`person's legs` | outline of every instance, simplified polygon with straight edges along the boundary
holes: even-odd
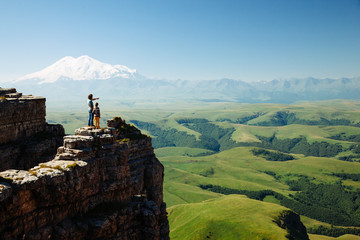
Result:
[[[94,115],[91,111],[90,115],[91,113],[91,124],[89,125],[94,126]]]
[[[92,113],[89,109],[88,125],[89,126],[91,126],[92,117]]]
[[[99,121],[100,118],[98,117],[94,117],[95,123],[95,128],[100,128]]]

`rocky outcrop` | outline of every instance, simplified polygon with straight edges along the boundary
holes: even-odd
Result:
[[[46,114],[45,103],[45,98],[30,95],[26,96],[16,92],[15,88],[6,89],[0,88],[0,171],[13,168],[16,169],[28,169],[42,162],[48,161],[55,157],[56,150],[62,143],[62,139],[64,135],[64,129],[61,125],[55,124],[56,125],[47,124],[45,118]]]
[[[163,167],[154,154],[150,138],[142,134],[134,127],[127,124],[118,117],[108,122],[111,127],[103,129],[81,128],[76,130],[74,135],[64,137],[63,146],[58,148],[57,154],[53,160],[42,163],[28,170],[7,170],[0,173],[0,236],[4,239],[169,239],[169,228],[165,203],[163,202],[162,187],[164,174]]]
[[[0,104],[1,108],[0,115],[0,144],[9,142],[19,140],[23,138],[29,137],[36,133],[41,132],[46,122],[45,117],[46,113],[45,104],[45,98],[41,97],[32,96],[32,95],[25,96],[20,93],[17,93],[15,89],[0,89]]]

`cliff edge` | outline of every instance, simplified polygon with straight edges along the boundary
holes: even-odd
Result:
[[[166,210],[166,205],[163,201],[163,188],[164,168],[155,156],[151,142],[151,138],[143,134],[133,126],[125,123],[120,117],[108,121],[108,128],[96,129],[88,127],[77,129],[75,135],[65,136],[63,140],[63,146],[58,147],[56,155],[51,161],[44,162],[26,170],[10,169],[0,172],[0,239],[7,239],[169,239],[169,228]]]
[[[9,89],[0,88],[0,172],[11,168],[18,169],[28,169],[42,162],[48,161],[54,158],[57,149],[62,143],[65,132],[63,126],[59,124],[50,124],[46,123],[46,99],[42,97],[21,94],[17,92],[15,88],[7,88]]]

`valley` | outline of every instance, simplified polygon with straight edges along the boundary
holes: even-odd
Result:
[[[171,234],[171,239],[184,239],[184,230],[190,239],[230,239],[241,232],[243,238],[260,239],[281,239],[287,234],[273,222],[274,218],[285,209],[291,209],[299,214],[309,233],[310,239],[360,239],[360,207],[360,148],[358,144],[360,135],[360,102],[349,100],[330,100],[314,102],[302,102],[288,105],[284,104],[255,104],[217,103],[195,104],[186,108],[171,105],[149,108],[120,108],[109,111],[105,108],[102,114],[102,126],[106,119],[119,115],[141,129],[143,133],[151,136],[156,155],[165,167],[164,197],[168,208]],[[82,126],[86,121],[87,113],[48,111],[47,122],[63,124],[67,133],[71,133],[72,129]],[[261,223],[253,219],[265,219]]]

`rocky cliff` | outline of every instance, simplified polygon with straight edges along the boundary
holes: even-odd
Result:
[[[12,168],[21,169],[27,169],[36,165],[41,162],[49,161],[55,156],[57,147],[61,146],[64,133],[64,129],[61,125],[55,124],[47,124],[45,118],[46,115],[45,98],[28,95],[24,96],[13,88],[7,89],[0,88],[0,171]]]
[[[164,173],[162,164],[158,161],[154,153],[150,138],[140,133],[138,129],[125,123],[120,117],[108,121],[108,128],[96,129],[86,127],[75,130],[75,135],[65,136],[63,140],[63,146],[58,148],[55,158],[28,169],[18,170],[10,169],[0,172],[0,239],[169,239],[169,228],[165,204],[163,201],[162,188]]]

